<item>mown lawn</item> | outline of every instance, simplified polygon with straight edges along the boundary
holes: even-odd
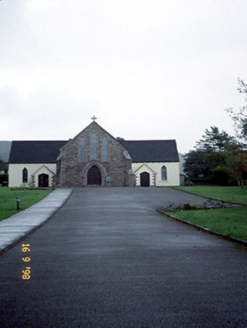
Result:
[[[211,230],[222,234],[228,236],[236,238],[247,241],[247,207],[239,207],[235,208],[226,208],[214,209],[200,210],[180,211],[166,212],[185,221],[188,221]]]
[[[0,221],[9,217],[14,214],[19,212],[19,210],[17,210],[17,197],[20,197],[20,210],[24,210],[43,199],[45,197],[52,191],[50,190],[11,190],[10,188],[2,187],[0,189]]]
[[[210,186],[181,186],[179,187],[174,187],[177,189],[181,190],[186,191],[200,195],[211,198],[219,199],[225,201],[247,204],[247,187],[243,188],[237,187],[232,187]]]

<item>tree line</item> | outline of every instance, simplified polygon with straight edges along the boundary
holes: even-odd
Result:
[[[196,142],[195,148],[184,155],[184,170],[187,179],[192,182],[206,184],[231,185],[237,184],[243,186],[247,180],[247,129],[247,106],[242,106],[237,112],[232,108],[227,108],[226,111],[232,119],[235,131],[235,136],[231,136],[227,132],[221,131],[217,126],[212,126],[208,129],[206,129],[204,134],[200,140]],[[247,94],[247,84],[242,80],[238,78],[238,92]],[[247,102],[247,98],[245,98],[245,102]]]

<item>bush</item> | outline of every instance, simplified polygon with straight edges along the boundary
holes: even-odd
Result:
[[[186,178],[184,184],[185,185],[206,185],[210,184],[210,178],[204,178],[202,177],[194,178],[190,177],[192,178]]]
[[[0,184],[5,185],[5,186],[8,185],[8,174],[0,174]]]
[[[212,170],[212,174],[211,183],[215,185],[225,186],[229,185],[229,175],[227,171],[224,167],[217,167]]]

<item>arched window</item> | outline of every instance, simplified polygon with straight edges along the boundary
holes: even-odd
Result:
[[[81,136],[79,143],[79,158],[81,162],[85,162],[86,160],[86,156],[85,143],[85,139],[82,137]]]
[[[108,141],[107,137],[103,137],[102,140],[102,152],[101,154],[102,158],[102,162],[108,162]]]
[[[22,171],[22,181],[23,183],[27,183],[28,181],[28,171],[25,167]]]
[[[166,166],[162,166],[161,171],[161,180],[163,180],[163,181],[167,180],[167,170]]]
[[[97,160],[97,136],[94,132],[91,136],[91,160]]]

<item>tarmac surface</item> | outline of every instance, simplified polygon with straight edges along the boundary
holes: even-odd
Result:
[[[60,189],[50,195],[56,205],[50,220],[0,257],[0,328],[19,327],[92,328],[97,327],[143,328],[159,328],[170,327],[187,328],[236,327],[241,328],[247,326],[247,282],[246,278],[247,260],[247,251],[232,243],[211,235],[206,234],[164,217],[154,211],[158,208],[173,203],[177,204],[186,203],[199,204],[205,202],[205,198],[166,188],[76,188],[65,204],[57,211],[60,197],[60,206],[70,194],[69,189],[61,202]],[[44,215],[39,202],[36,213],[32,208],[32,222],[37,217]],[[42,201],[44,207],[49,198]],[[7,224],[10,219],[2,221]],[[28,258],[31,262],[23,262]]]
[[[20,211],[20,212],[12,216],[6,220],[0,221],[0,255],[6,251],[10,248],[17,244],[22,238],[29,234],[33,232],[44,223],[59,209],[72,193],[73,189],[57,189],[40,202],[32,206],[24,211]]]

